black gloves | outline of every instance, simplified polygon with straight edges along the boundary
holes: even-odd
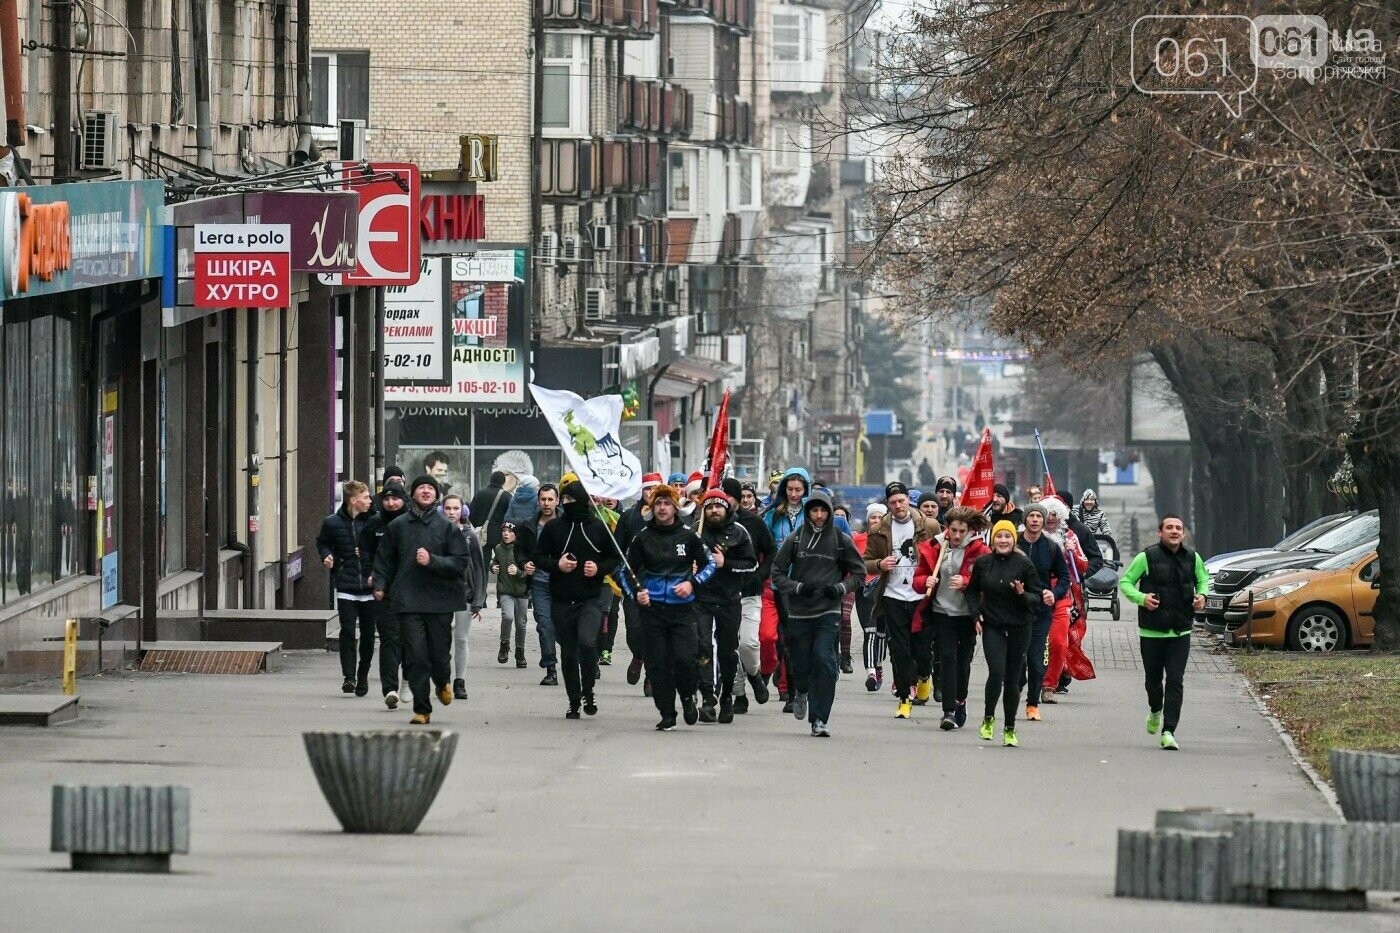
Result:
[[[823,588],[823,596],[829,599],[841,600],[845,596],[845,588],[840,584],[829,584]]]

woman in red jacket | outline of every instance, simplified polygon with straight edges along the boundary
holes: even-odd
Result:
[[[944,533],[920,545],[918,562],[913,578],[914,592],[925,592],[926,596],[919,608],[915,625],[931,625],[936,633],[934,641],[940,656],[938,670],[943,711],[940,728],[946,731],[961,728],[966,720],[966,701],[977,634],[975,622],[976,607],[969,605],[966,589],[975,559],[989,552],[987,545],[977,536],[986,527],[987,519],[981,511],[967,507],[955,507],[947,512]]]

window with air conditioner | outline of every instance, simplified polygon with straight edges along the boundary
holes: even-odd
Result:
[[[538,264],[542,266],[553,266],[558,259],[559,245],[559,237],[557,232],[551,231],[540,232],[536,256]]]
[[[587,136],[589,126],[589,41],[586,35],[550,32],[545,34],[543,65],[543,107],[541,115],[543,133],[552,136]]]
[[[599,321],[611,317],[608,290],[604,288],[586,288],[585,296],[584,319],[590,321]]]
[[[695,150],[679,149],[671,149],[669,153],[668,168],[668,208],[671,213],[682,214],[693,214],[697,211],[698,185],[698,154]]]
[[[366,52],[344,51],[317,51],[311,55],[312,121],[317,125],[313,131],[316,136],[335,138],[340,120],[355,119],[369,121],[369,92],[370,54]]]

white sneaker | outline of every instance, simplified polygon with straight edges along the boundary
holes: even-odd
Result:
[[[384,701],[388,709],[393,710],[399,705],[399,695],[397,691],[391,691],[384,696]]]

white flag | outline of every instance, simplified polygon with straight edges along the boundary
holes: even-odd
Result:
[[[604,395],[586,400],[571,391],[548,389],[530,383],[529,387],[537,404],[548,421],[571,467],[591,495],[607,498],[624,499],[639,496],[641,489],[642,470],[639,458],[622,446],[619,440],[623,401],[620,395]]]

